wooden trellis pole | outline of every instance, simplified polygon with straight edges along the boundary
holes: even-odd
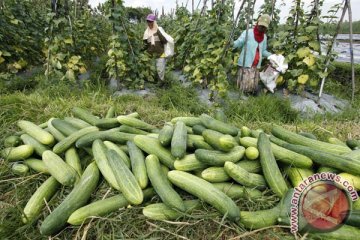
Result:
[[[351,69],[352,91],[352,103],[354,102],[355,88],[355,78],[354,61],[353,44],[353,37],[352,20],[352,19],[351,1],[347,0],[348,9],[348,13],[350,30],[349,36],[350,44],[350,49],[351,65]]]

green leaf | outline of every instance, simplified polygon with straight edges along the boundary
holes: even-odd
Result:
[[[5,60],[4,58],[0,56],[0,64],[6,61]]]
[[[67,44],[71,44],[72,45],[73,44],[73,40],[70,38],[66,38],[68,39],[64,39],[64,42]]]
[[[311,33],[317,30],[318,27],[316,26],[309,26],[305,28],[305,30],[307,33]]]
[[[292,76],[295,77],[296,77],[302,74],[303,70],[301,69],[294,69],[289,71]]]
[[[310,48],[306,47],[304,47],[299,49],[298,48],[297,53],[298,57],[302,59],[309,55],[310,53]]]
[[[11,24],[18,25],[20,21],[18,19],[14,19],[9,22],[13,23]]]
[[[308,43],[309,46],[316,51],[317,51],[320,49],[320,45],[319,42],[315,41],[312,41]]]
[[[305,42],[309,40],[309,37],[307,36],[300,36],[297,38],[297,42],[300,43]]]

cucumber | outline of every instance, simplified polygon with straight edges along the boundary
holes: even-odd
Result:
[[[78,107],[74,107],[72,110],[74,116],[90,124],[94,127],[99,119],[98,117],[94,116],[91,112],[86,109]]]
[[[313,164],[313,161],[308,157],[280,146],[274,143],[271,143],[271,149],[276,159],[281,162],[291,166],[302,168],[311,168]],[[249,146],[257,147],[257,142],[259,141],[255,138],[248,137],[244,137],[240,139],[241,146],[242,145],[246,147],[251,147]],[[274,138],[269,138],[272,139]]]
[[[100,174],[95,162],[93,162],[86,168],[78,183],[66,198],[62,201],[60,205],[45,218],[40,228],[41,235],[52,235],[58,232],[64,228],[70,215],[76,210],[85,205],[93,192],[96,188],[99,180]]]
[[[202,133],[205,129],[206,131],[206,127],[201,124],[196,124],[198,125],[194,125],[192,129],[193,129],[193,133],[195,134],[202,135]]]
[[[214,119],[215,119],[222,122],[227,123],[227,118],[223,110],[221,109],[216,109],[214,113]]]
[[[251,201],[255,200],[255,201],[262,198],[262,192],[256,189],[252,188],[247,188],[243,186],[237,184],[224,182],[219,182],[221,183],[213,183],[213,186],[225,193],[226,195],[235,200],[240,199],[244,199],[251,200]]]
[[[350,214],[347,220],[346,219],[346,224],[349,225],[353,226],[358,227],[360,226],[360,211],[358,210],[352,210]]]
[[[117,119],[121,124],[130,126],[136,128],[144,130],[152,131],[150,130],[156,129],[156,127],[143,121],[132,117],[126,116],[118,116]]]
[[[352,206],[352,210],[360,210],[360,198],[359,198],[353,202]]]
[[[312,139],[317,140],[317,138],[314,134],[307,132],[299,132],[299,135]]]
[[[231,180],[231,178],[225,171],[223,167],[211,167],[204,169],[201,173],[201,177],[207,181],[213,183],[225,182]]]
[[[171,123],[175,124],[178,121],[182,121],[186,126],[190,126],[191,127],[198,124],[201,124],[201,122],[200,118],[196,117],[176,117],[172,119],[171,118]]]
[[[341,178],[346,180],[354,187],[356,191],[359,191],[360,189],[360,176],[352,175],[354,174],[344,173],[344,172],[337,175],[341,177]]]
[[[183,213],[178,211],[171,208],[167,205],[163,203],[157,203],[155,204],[151,204],[142,209],[143,215],[153,220],[175,220],[186,214]],[[186,210],[185,213],[190,215],[192,211],[200,208],[201,206],[200,201],[198,200],[188,200],[183,202]]]
[[[252,173],[258,173],[262,172],[260,161],[246,160],[242,160],[238,162],[235,164],[246,170],[247,172]]]
[[[42,210],[45,206],[46,202],[48,202],[54,195],[58,190],[59,186],[60,188],[60,183],[53,177],[49,177],[46,181],[42,183],[40,187],[35,191],[28,201],[24,208],[22,216],[22,220],[25,224],[33,222],[40,215]]]
[[[167,181],[167,176],[163,172],[158,158],[154,155],[150,155],[146,157],[145,163],[148,175],[150,181],[156,192],[159,196],[163,202],[171,208],[174,208],[185,213],[186,209],[182,199],[179,195],[172,187]]]
[[[238,129],[235,127],[221,121],[215,119],[206,114],[202,114],[200,117],[201,123],[203,125],[207,128],[222,133],[226,135],[237,136],[238,134]]]
[[[341,227],[335,230],[330,232],[326,232],[310,233],[308,234],[309,238],[313,239],[317,239],[336,240],[340,239],[343,240],[351,240],[358,239],[358,238],[360,234],[360,228],[352,226],[346,225],[342,225]]]
[[[358,147],[360,147],[360,140],[350,139],[349,138],[346,142],[346,144],[349,148],[354,149]]]
[[[4,147],[14,147],[18,146],[23,143],[22,142],[21,138],[19,136],[11,135],[13,136],[9,136],[5,138],[4,143]]]
[[[345,146],[336,145],[329,143],[323,142],[305,137],[287,130],[279,126],[275,125],[274,125],[272,129],[272,133],[274,136],[286,141],[288,143],[300,145],[308,147],[318,151],[324,151],[329,153],[338,154],[342,154],[347,153],[351,151],[351,149]]]
[[[317,170],[318,173],[325,172],[338,173],[341,171],[335,168],[323,166],[320,166]]]
[[[139,118],[140,114],[139,116],[139,113],[135,112],[131,113],[130,113],[126,115],[127,117],[138,118]]]
[[[118,132],[118,128],[108,130],[104,131],[94,132],[87,134],[80,138],[76,141],[76,145],[78,148],[90,146],[93,142],[93,141],[97,139],[105,141],[110,141],[114,143],[124,144],[128,141],[133,139],[136,135],[122,132]]]
[[[297,187],[306,179],[314,174],[314,172],[310,169],[304,169],[292,167],[287,167],[289,168],[286,168],[285,172],[288,176],[289,179],[292,184],[293,187]]]
[[[104,143],[100,140],[95,140],[92,145],[92,149],[94,156],[95,161],[102,175],[111,187],[120,191],[120,187],[116,180],[113,172],[106,155],[108,150]]]
[[[102,129],[108,129],[115,128],[120,126],[120,124],[117,119],[118,118],[103,118],[105,119],[100,119],[96,121],[95,126]]]
[[[105,118],[114,118],[115,116],[115,107],[113,106],[111,106],[108,110],[105,116]]]
[[[133,173],[141,188],[141,189],[145,189],[147,187],[148,183],[148,179],[145,162],[145,158],[143,152],[136,146],[134,142],[128,140],[127,145],[129,150],[129,154],[131,163],[131,168]]]
[[[265,133],[260,133],[258,140],[258,148],[260,155],[260,161],[262,169],[263,175],[267,183],[270,188],[277,196],[282,197],[285,195],[288,190],[287,186],[277,163],[271,149],[271,144],[269,139]]]
[[[19,120],[17,123],[18,127],[20,128],[26,133],[41,143],[45,145],[52,145],[55,141],[54,137],[51,134],[35,124],[29,121],[23,120]]]
[[[44,162],[47,169],[54,178],[60,183],[65,186],[73,186],[79,176],[75,170],[65,162],[64,162],[62,158],[53,152],[49,150],[48,150],[43,153],[42,158]]]
[[[56,128],[53,126],[52,121],[56,119],[54,118],[50,118],[48,122],[48,127],[49,131],[54,137],[57,141],[60,141],[64,139],[65,137],[65,135]]]
[[[187,134],[186,125],[181,121],[177,121],[175,125],[173,134],[171,142],[171,152],[173,156],[177,159],[180,159],[184,157],[186,153],[187,141]]]
[[[24,162],[28,167],[37,172],[46,173],[46,174],[50,174],[45,164],[42,160],[33,158],[28,158],[30,159],[26,159]]]
[[[328,140],[329,143],[338,145],[347,147],[346,143],[335,137],[329,137]]]
[[[80,129],[92,126],[92,125],[85,121],[81,119],[73,117],[66,117],[65,116],[64,121],[69,123],[75,127],[79,129]]]
[[[261,175],[247,172],[246,170],[235,164],[231,162],[226,162],[224,166],[225,172],[233,179],[237,182],[246,187],[255,187],[259,189],[264,189],[266,186],[266,182],[265,178]]]
[[[168,122],[166,123],[165,123],[163,127],[160,131],[159,133],[159,137],[158,137],[161,144],[166,147],[167,146],[169,146],[171,142],[174,130],[174,127],[172,123]]]
[[[44,145],[38,141],[34,138],[27,134],[22,134],[20,137],[24,143],[24,144],[32,146],[37,155],[42,156],[43,152],[47,150],[51,150],[45,145]]]
[[[143,130],[132,127],[126,125],[122,125],[119,127],[119,131],[121,132],[135,134],[145,135],[149,134],[149,132],[143,131]]]
[[[126,198],[121,194],[101,200],[96,201],[89,204],[78,209],[71,214],[67,221],[70,225],[80,225],[84,223],[89,221],[92,217],[100,217],[105,216],[110,213],[114,212],[122,208],[126,207],[130,204]],[[149,199],[151,198],[156,194],[152,187],[147,189],[143,190],[144,199]]]
[[[213,150],[213,148],[206,142],[205,142],[204,138],[200,135],[187,134],[187,148],[192,149],[204,149]]]
[[[111,149],[117,152],[121,159],[126,165],[130,170],[131,164],[131,163],[130,159],[126,153],[117,145],[112,142],[108,141],[104,141],[104,143],[107,148],[107,149]]]
[[[216,188],[210,183],[204,180],[189,173],[173,170],[168,173],[168,177],[171,182],[178,187],[193,195],[206,202],[214,207],[222,214],[226,216],[233,221],[238,221],[240,217],[240,213],[239,209],[233,200],[224,193]]]
[[[204,163],[198,160],[195,156],[195,154],[188,154],[190,155],[186,155],[184,158],[177,160],[175,160],[174,165],[174,166],[176,170],[185,171],[191,171],[199,169],[203,169],[207,167],[207,164]]]
[[[278,217],[279,217],[279,208],[280,207],[276,206],[273,208],[265,210],[261,210],[253,212],[249,211],[240,211],[240,224],[244,226],[247,229],[259,229],[271,226],[276,225]]]
[[[213,166],[224,166],[225,162],[229,161],[230,162],[237,162],[243,157],[245,152],[245,148],[241,146],[235,146],[231,151],[226,153],[219,151],[214,150],[198,149],[195,151],[195,155],[198,160],[208,165]]]
[[[76,149],[74,148],[69,148],[65,153],[65,162],[75,170],[80,177],[82,174],[82,169],[80,159]]]
[[[343,156],[354,159],[355,160],[360,161],[360,149],[356,149],[358,150],[354,150],[349,153],[343,154],[345,155],[341,155]]]
[[[70,135],[75,132],[77,132],[80,128],[75,127],[71,124],[63,120],[57,119],[53,119],[51,122],[53,126],[54,127],[64,135],[65,137]]]
[[[158,139],[145,136],[142,135],[138,135],[134,137],[134,143],[141,149],[145,152],[149,154],[153,154],[157,156],[161,162],[163,164],[169,168],[174,170],[174,162],[175,160],[170,151],[162,146],[159,141]]]
[[[242,126],[241,129],[241,137],[247,137],[251,136],[252,133],[255,134],[257,134],[257,132],[252,132],[253,131],[249,128],[245,126]]]
[[[236,146],[237,144],[232,136],[228,135],[225,135],[219,132],[212,130],[208,129],[203,131],[202,135],[207,143],[208,143],[214,148],[218,150],[228,152]]]
[[[193,134],[193,131],[191,127],[187,126],[185,126],[186,128],[187,134]]]
[[[119,155],[113,150],[111,149],[107,151],[107,156],[109,163],[120,189],[124,196],[131,204],[138,205],[143,202],[143,193],[134,175],[126,165]]]
[[[21,145],[16,147],[12,147],[4,148],[1,152],[1,156],[5,159],[9,161],[16,161],[23,160],[28,158],[33,154],[34,150],[34,149],[32,146],[28,145]]]
[[[14,163],[11,168],[12,173],[16,175],[23,176],[25,176],[29,171],[29,167],[27,165],[20,163]]]
[[[68,136],[64,139],[57,143],[53,148],[53,152],[57,154],[63,153],[64,152],[68,149],[79,139],[87,134],[95,132],[97,132],[100,130],[96,127],[92,126],[90,127],[84,128],[77,131]]]

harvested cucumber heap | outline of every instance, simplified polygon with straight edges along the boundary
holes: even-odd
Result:
[[[19,132],[5,139],[4,146],[1,155],[10,165],[14,174],[25,175],[31,171],[41,173],[49,176],[29,199],[23,210],[22,221],[27,224],[36,222],[43,211],[49,212],[45,206],[61,188],[73,189],[41,223],[40,232],[44,235],[54,235],[68,225],[80,225],[94,217],[101,217],[127,206],[144,204],[143,213],[146,217],[156,220],[176,220],[208,204],[212,206],[222,215],[248,229],[257,229],[278,224],[289,224],[290,201],[294,187],[298,186],[301,181],[317,172],[332,172],[337,173],[352,184],[356,190],[360,191],[360,150],[356,150],[360,145],[360,141],[350,140],[345,143],[332,137],[328,142],[319,141],[312,135],[291,132],[275,124],[270,134],[244,127],[240,129],[226,122],[226,118],[221,111],[217,111],[214,118],[206,114],[196,117],[177,117],[166,123],[160,129],[140,119],[137,113],[116,116],[114,108],[110,108],[105,118],[99,118],[86,109],[75,107],[72,112],[73,116],[62,119],[52,118],[43,124],[37,125],[29,121],[23,120],[18,121]],[[253,202],[260,201],[269,190],[281,200],[274,208],[253,212],[240,210],[235,201],[242,198]],[[328,235],[342,236],[342,231],[351,232],[351,238],[356,239],[360,234],[359,201],[353,204],[353,213],[346,225]],[[91,196],[97,188],[101,177],[117,195],[90,202]],[[155,194],[163,202],[150,204]],[[325,237],[324,233],[318,234]]]

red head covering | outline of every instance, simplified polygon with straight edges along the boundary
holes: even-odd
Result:
[[[258,26],[257,24],[254,28],[254,34],[255,40],[259,43],[261,43],[264,39],[265,32],[264,34],[264,32],[260,32],[258,28]]]

